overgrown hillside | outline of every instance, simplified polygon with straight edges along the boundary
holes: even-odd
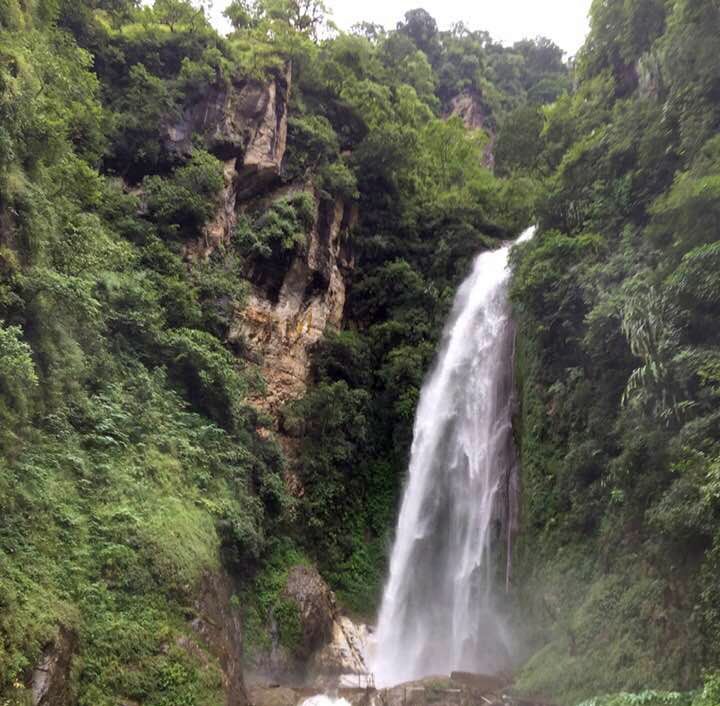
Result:
[[[528,175],[498,179],[482,164],[492,157],[486,141],[516,110],[556,98],[569,84],[559,49],[546,42],[523,42],[508,50],[461,26],[441,34],[428,14],[416,10],[392,33],[371,25],[324,40],[322,6],[289,2],[232,3],[227,11],[237,30],[227,38],[218,37],[201,10],[182,0],[157,0],[152,8],[127,0],[4,0],[0,9],[0,702],[10,704],[244,704],[241,623],[262,632],[287,604],[278,594],[289,563],[316,560],[347,606],[368,614],[374,609],[418,388],[454,287],[475,252],[513,234],[529,221],[537,179]],[[262,285],[272,300],[278,279],[309,250],[331,203],[358,208],[359,225],[343,234],[353,251],[343,332],[330,333],[314,356],[314,382],[305,396],[274,415],[261,410],[266,388],[258,372],[262,366],[241,328],[248,295]],[[292,649],[298,637],[292,605],[279,629],[281,641]],[[313,278],[305,294],[326,284]]]
[[[541,228],[535,240],[516,256],[513,294],[520,332],[517,364],[522,396],[517,428],[524,478],[524,526],[516,586],[526,624],[541,627],[529,635],[531,648],[543,647],[525,667],[520,686],[529,691],[562,697],[567,702],[609,691],[697,687],[705,671],[718,668],[720,545],[718,376],[720,357],[718,333],[720,206],[720,10],[716,2],[701,0],[595,1],[592,10],[592,31],[576,62],[577,89],[542,112],[531,141],[513,155],[519,172],[541,176],[544,186],[535,208]],[[715,675],[708,684],[707,703],[720,703]]]
[[[719,706],[720,449],[718,307],[720,303],[720,10],[715,0],[594,0],[591,36],[570,69],[554,44],[542,38],[504,47],[460,24],[444,32],[424,10],[412,10],[391,32],[368,22],[345,34],[332,29],[321,3],[284,0],[233,1],[226,10],[235,30],[221,38],[196,5],[184,0],[0,0],[0,704],[181,706],[247,703],[242,671],[277,652],[301,673],[326,632],[309,632],[288,588],[291,579],[310,582],[329,606],[332,586],[343,609],[371,619],[377,606],[420,387],[455,290],[475,255],[538,221],[537,237],[514,255],[513,299],[518,326],[516,434],[523,472],[523,511],[510,596],[526,661],[515,688],[564,703],[622,690],[641,693],[591,701],[602,706],[633,704]]]

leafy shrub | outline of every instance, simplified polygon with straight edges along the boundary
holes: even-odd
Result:
[[[692,700],[691,695],[674,692],[661,692],[649,690],[634,694],[628,693],[622,693],[610,696],[595,698],[584,702],[578,706],[691,706]]]
[[[245,257],[267,259],[278,257],[306,244],[307,234],[315,219],[315,201],[310,193],[303,191],[274,201],[264,213],[253,220],[246,216],[240,216],[236,229],[236,243],[239,250]]]
[[[187,164],[177,168],[170,179],[157,176],[147,177],[143,183],[149,213],[163,226],[166,233],[175,236],[190,237],[199,235],[199,230],[214,214],[224,182],[221,162],[216,158],[205,151],[196,149]]]
[[[319,188],[333,196],[337,196],[347,201],[351,201],[358,198],[359,194],[357,187],[357,180],[352,172],[344,161],[337,161],[325,166],[320,173],[319,184]]]
[[[243,396],[245,385],[237,370],[237,361],[219,340],[205,331],[193,329],[177,329],[166,334],[163,339],[171,368],[178,383],[184,387],[191,401],[218,423],[232,430],[239,421],[239,403]]]
[[[283,595],[290,571],[294,566],[308,564],[309,560],[306,556],[286,540],[275,540],[261,570],[255,575],[245,594],[245,616],[246,644],[250,659],[255,660],[268,653],[271,647],[271,623],[276,623],[278,642],[292,653],[300,646],[301,626],[298,606]]]
[[[316,115],[292,116],[288,119],[288,146],[286,159],[283,166],[284,175],[289,179],[297,178],[320,168],[336,159],[340,150],[338,138],[329,121],[324,116]]]
[[[12,326],[6,327],[0,324],[0,394],[4,399],[4,404],[16,409],[20,412],[28,412],[28,395],[38,384],[38,379],[29,345],[22,340],[22,329],[18,326]]]

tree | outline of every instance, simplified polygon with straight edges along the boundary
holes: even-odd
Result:
[[[383,26],[373,22],[360,22],[353,25],[350,30],[352,34],[355,34],[364,38],[374,43],[377,42],[385,36],[386,32]]]
[[[229,18],[236,30],[248,28],[261,28],[272,33],[272,28],[278,24],[287,26],[300,33],[315,39],[326,20],[328,12],[323,0],[233,0],[224,13]]]
[[[205,20],[205,15],[203,7],[196,7],[188,0],[155,0],[153,8],[154,14],[158,22],[168,25],[171,32],[175,32],[180,26],[184,26],[194,28],[199,19]]]
[[[435,20],[428,12],[423,9],[414,9],[405,13],[405,23],[398,23],[397,27],[398,31],[410,37],[418,48],[426,54],[432,63],[439,57],[440,47],[437,24]]]
[[[230,22],[236,31],[244,30],[253,26],[255,19],[253,9],[246,0],[232,0],[223,12],[223,14]]]
[[[516,169],[530,170],[535,167],[542,151],[543,145],[540,137],[544,123],[540,110],[534,106],[523,106],[511,112],[503,123],[498,133],[494,152],[495,156],[496,171],[500,175],[507,175]]]

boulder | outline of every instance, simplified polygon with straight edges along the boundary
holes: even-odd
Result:
[[[332,628],[331,640],[315,654],[310,665],[310,673],[320,676],[343,675],[365,675],[369,672],[365,660],[365,651],[368,639],[368,631],[366,626],[356,624],[349,618],[345,616],[338,616],[333,623]]]
[[[33,706],[64,706],[72,701],[72,687],[71,678],[73,661],[77,646],[77,634],[70,629],[60,625],[56,639],[44,649],[41,659],[32,673],[31,688]]]
[[[333,625],[337,611],[334,594],[314,567],[299,564],[290,570],[282,596],[297,606],[300,620],[301,638],[294,651],[297,658],[301,660],[308,660],[314,652],[330,641],[333,633]]]
[[[359,682],[355,677],[367,678],[364,654],[368,632],[366,626],[357,624],[339,613],[334,594],[314,566],[296,565],[290,569],[280,595],[283,603],[292,605],[297,609],[298,629],[297,640],[291,645],[283,645],[281,637],[282,627],[279,623],[281,616],[272,611],[266,626],[269,650],[252,656],[250,673],[257,687],[270,688],[279,685],[296,687],[309,683],[319,686],[337,686],[345,682],[339,677],[350,678],[349,686],[357,686]]]
[[[249,695],[253,706],[297,706],[302,700],[302,695],[297,691],[291,688],[278,686],[258,685],[254,685],[249,688]]]

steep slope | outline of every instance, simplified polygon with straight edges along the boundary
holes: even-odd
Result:
[[[122,80],[130,111],[120,119],[101,104],[102,85],[90,67],[108,64],[81,49],[59,25],[93,19],[88,8],[73,3],[62,8],[9,3],[0,10],[2,65],[0,185],[0,242],[2,257],[1,397],[2,437],[0,564],[0,692],[8,703],[172,703],[247,703],[243,683],[241,614],[231,598],[236,589],[234,574],[260,556],[264,541],[285,504],[279,448],[261,435],[256,412],[243,403],[248,381],[222,340],[231,320],[226,298],[241,298],[242,288],[225,261],[184,263],[178,234],[198,237],[216,209],[223,181],[221,162],[196,146],[180,163],[162,144],[162,123],[174,109],[160,98],[169,88],[136,62]],[[128,53],[138,42],[89,23],[74,29],[103,32]],[[96,170],[103,159],[125,177],[124,181]],[[136,160],[142,160],[152,174],[140,184]],[[167,53],[183,36],[161,42]]]
[[[717,462],[720,434],[717,424],[717,358],[718,210],[719,46],[720,11],[716,3],[697,0],[594,3],[592,31],[577,61],[578,91],[555,102],[536,129],[537,149],[529,170],[547,176],[547,187],[536,205],[541,228],[536,239],[517,259],[513,293],[519,323],[518,368],[523,400],[517,424],[524,479],[523,536],[516,587],[523,624],[532,626],[527,639],[538,650],[524,670],[520,685],[527,691],[561,697],[566,704],[600,692],[695,688],[708,675],[707,703],[717,703],[717,678],[704,670],[718,669],[718,527]],[[517,164],[528,158],[518,143]]]

